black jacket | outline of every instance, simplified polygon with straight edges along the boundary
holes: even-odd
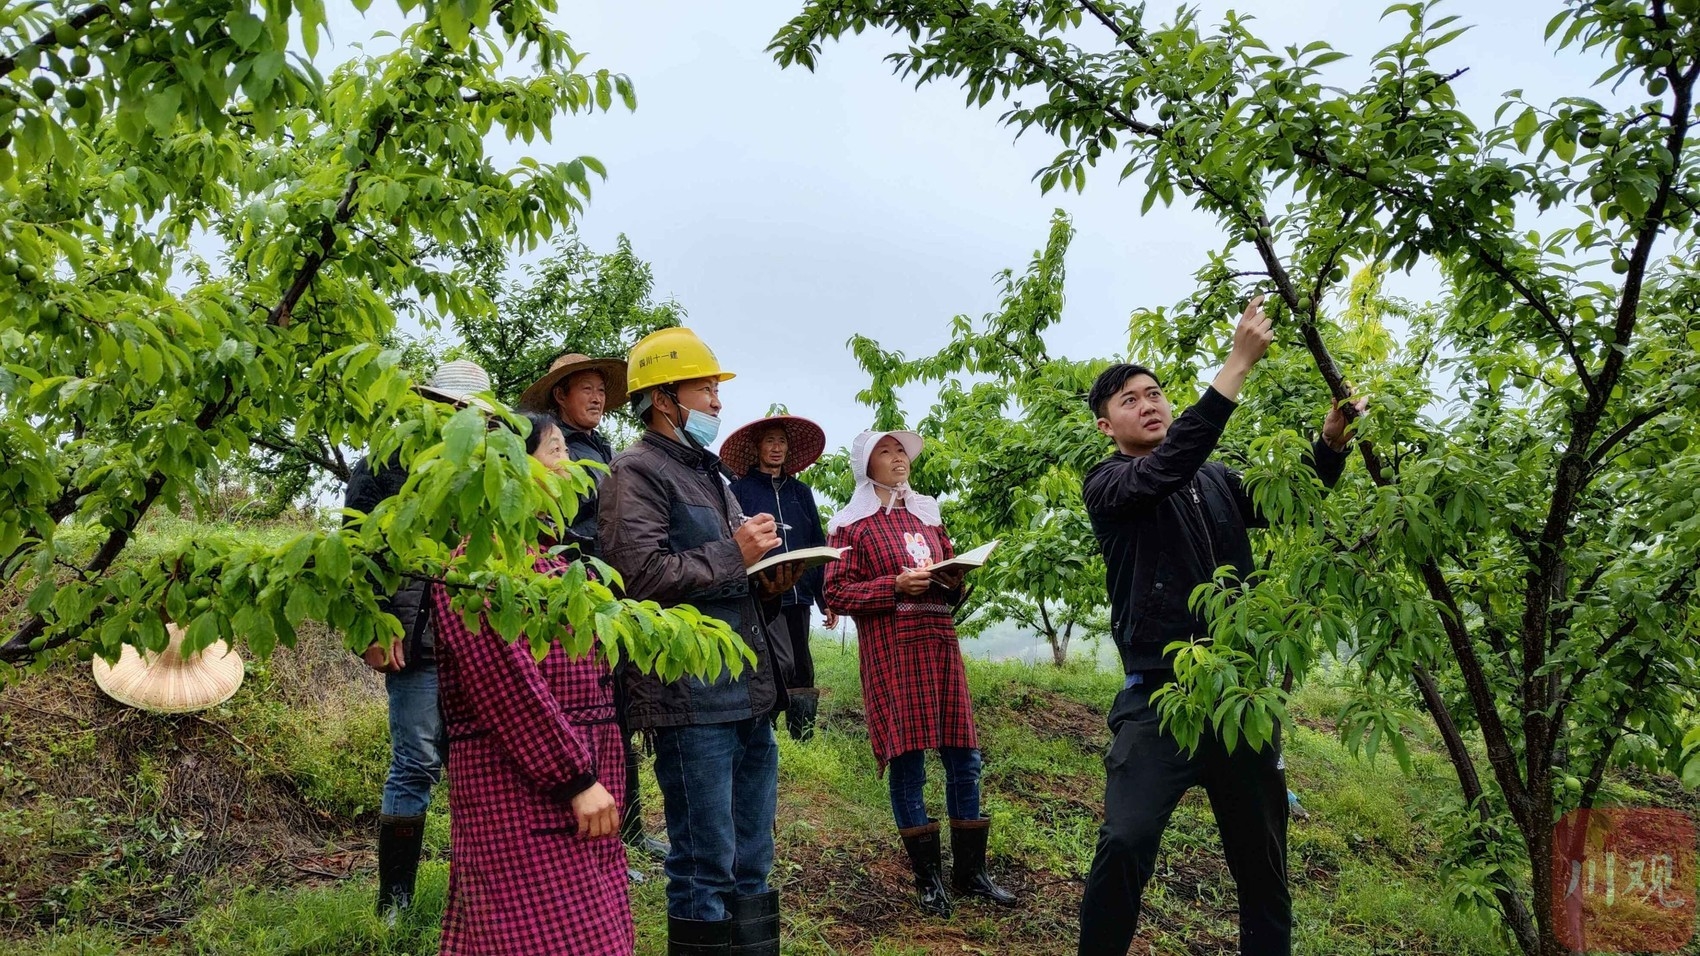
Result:
[[[419,665],[434,664],[434,634],[429,607],[428,582],[409,578],[404,580],[395,594],[378,600],[380,608],[396,617],[403,628],[406,669]],[[401,466],[398,457],[394,457],[377,472],[373,473],[367,459],[361,459],[352,470],[345,494],[344,508],[369,514],[380,502],[398,493],[408,478],[407,470]]]
[[[614,454],[611,444],[596,430],[584,431],[576,430],[556,417],[570,456],[574,461],[591,461],[605,466],[611,464]],[[598,536],[598,491],[593,491],[578,501],[578,512],[563,543],[573,543],[578,545],[582,553],[592,556],[598,556],[596,541]],[[607,476],[606,472],[596,472],[598,487]]]
[[[1209,635],[1204,618],[1187,607],[1194,588],[1211,580],[1215,568],[1230,564],[1242,580],[1253,572],[1254,562],[1247,528],[1268,525],[1255,508],[1237,473],[1208,459],[1237,403],[1211,389],[1174,421],[1163,443],[1148,456],[1133,457],[1118,453],[1095,466],[1084,479],[1083,496],[1094,531],[1106,561],[1112,632],[1126,672],[1170,669],[1173,659],[1163,651],[1169,643]],[[1333,487],[1342,473],[1348,453],[1336,452],[1318,439],[1308,461],[1326,486]]]
[[[775,517],[781,542],[775,553],[826,545],[826,539],[813,493],[809,486],[793,476],[777,479],[757,469],[731,483],[731,488],[741,505],[745,515],[770,514]],[[805,572],[796,585],[780,597],[781,606],[814,604],[824,612],[824,566],[818,566]]]

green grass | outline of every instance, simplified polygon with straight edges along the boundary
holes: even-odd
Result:
[[[160,953],[176,956],[335,956],[433,953],[449,865],[440,858],[449,837],[442,793],[428,831],[419,907],[392,928],[374,917],[369,831],[386,761],[383,696],[327,635],[318,634],[287,656],[254,669],[241,695],[205,720],[135,718],[78,696],[84,728],[48,739],[30,734],[0,696],[0,740],[32,748],[37,764],[10,763],[0,776],[0,841],[24,843],[44,861],[59,860],[68,885],[87,898],[81,909],[17,900],[0,952],[29,956]],[[774,882],[786,893],[786,953],[797,956],[840,954],[1070,953],[1084,870],[1090,862],[1102,796],[1103,710],[1119,686],[1117,676],[1086,669],[970,661],[968,669],[986,756],[985,805],[993,820],[994,868],[1025,900],[1012,912],[965,902],[948,922],[922,918],[913,906],[906,868],[863,726],[854,646],[819,637],[814,646],[822,694],[820,734],[806,746],[780,735],[780,809]],[[1409,777],[1391,760],[1358,762],[1329,734],[1300,725],[1286,738],[1289,778],[1313,816],[1290,827],[1298,953],[1338,956],[1503,953],[1491,924],[1453,912],[1437,879],[1438,839],[1411,808],[1438,805],[1455,785],[1443,758],[1418,739]],[[1231,952],[1235,905],[1208,802],[1195,791],[1175,813],[1135,953]],[[252,807],[271,806],[282,854],[358,857],[348,879],[324,880],[255,855],[219,868],[172,867],[170,822],[181,824],[187,798],[206,799],[184,777],[185,756],[218,764]],[[658,868],[646,863],[650,877],[632,895],[641,955],[665,952],[664,888]],[[1325,714],[1334,698],[1325,685],[1299,695],[1298,716]],[[102,851],[126,839],[148,865],[142,876]],[[76,766],[107,782],[75,798]],[[652,824],[659,821],[659,802],[651,774],[643,780]],[[937,762],[928,782],[928,804],[943,811]],[[171,919],[157,918],[163,896],[183,901]],[[113,718],[126,735],[116,745],[99,723]],[[187,839],[192,851],[213,837]]]
[[[374,913],[371,887],[364,880],[305,891],[284,892],[274,891],[244,893],[224,905],[208,909],[189,925],[183,952],[197,956],[423,956],[437,952],[437,916],[443,909],[447,886],[448,863],[432,861],[422,865],[418,885],[418,905],[391,928]]]

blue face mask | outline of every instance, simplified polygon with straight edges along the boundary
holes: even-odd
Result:
[[[706,448],[717,436],[721,421],[715,416],[704,412],[693,410],[688,410],[688,414],[682,430],[700,447]]]

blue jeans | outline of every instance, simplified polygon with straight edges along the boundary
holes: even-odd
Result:
[[[389,701],[389,724],[392,758],[381,801],[381,813],[391,816],[418,816],[426,814],[433,785],[441,779],[446,751],[443,720],[438,701],[438,671],[434,662],[419,662],[396,673],[384,675]]]
[[[902,830],[922,826],[930,822],[923,799],[926,775],[925,750],[914,750],[899,755],[888,763],[887,768],[891,804],[897,826]],[[946,803],[950,819],[963,821],[980,820],[980,783],[982,759],[979,749],[943,747],[938,751],[945,768]]]
[[[711,922],[726,919],[732,898],[765,893],[773,859],[778,770],[777,750],[771,726],[765,717],[718,724],[663,728],[655,731],[655,773],[662,795],[671,851],[665,863],[669,916]]]

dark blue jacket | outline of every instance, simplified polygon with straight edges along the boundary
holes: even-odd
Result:
[[[610,465],[614,456],[612,445],[597,431],[580,431],[568,425],[557,416],[557,422],[572,460],[593,462],[603,465]],[[598,492],[594,490],[578,501],[578,512],[569,530],[568,541],[578,545],[582,553],[598,557],[597,542],[599,525],[598,514]],[[596,477],[598,488],[606,476],[606,472],[597,472]]]
[[[826,540],[812,489],[793,475],[777,479],[757,469],[731,483],[731,488],[746,515],[771,514],[779,525],[781,544],[773,553],[826,545]],[[817,566],[804,573],[796,586],[782,596],[782,606],[815,604],[824,613],[826,609],[824,597],[824,566]]]

